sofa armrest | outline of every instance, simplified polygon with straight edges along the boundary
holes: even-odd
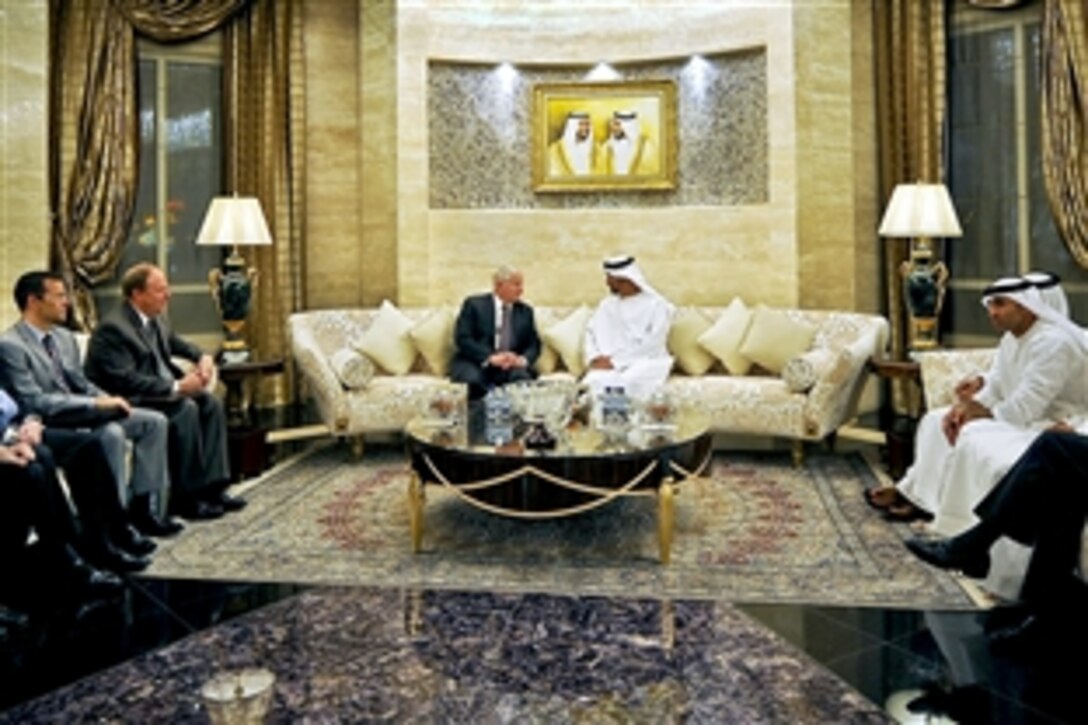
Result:
[[[872,357],[881,353],[887,338],[887,322],[882,320],[838,351],[834,361],[819,377],[807,396],[803,412],[805,435],[813,439],[823,438],[836,430],[848,420],[855,410],[866,379],[867,362]]]
[[[919,363],[921,371],[921,379],[926,409],[931,410],[952,404],[954,400],[954,388],[957,383],[970,376],[981,374],[988,370],[996,352],[996,348],[978,348],[980,349],[938,350],[912,353],[912,358]]]
[[[349,419],[349,409],[346,392],[332,368],[329,360],[324,354],[313,333],[303,321],[292,315],[288,320],[287,333],[293,358],[302,377],[307,383],[321,418],[333,432],[342,431],[347,427]]]

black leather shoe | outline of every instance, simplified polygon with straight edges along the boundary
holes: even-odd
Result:
[[[171,516],[160,517],[148,511],[144,511],[133,514],[132,521],[137,530],[146,536],[161,537],[169,537],[175,535],[184,529],[184,525]]]
[[[90,562],[99,567],[115,572],[137,572],[145,570],[150,564],[149,559],[131,554],[116,546],[107,539],[103,539],[93,544],[87,551],[87,555]]]
[[[88,564],[77,556],[71,559],[69,575],[76,588],[76,593],[78,597],[95,598],[110,597],[122,591],[124,586],[122,580],[112,572],[98,569]]]
[[[988,552],[981,553],[962,551],[954,546],[951,539],[929,540],[914,538],[905,542],[908,549],[915,555],[927,563],[946,570],[958,570],[967,576],[973,578],[984,578],[989,571],[990,561]]]
[[[157,548],[157,544],[137,531],[132,525],[126,523],[116,526],[112,537],[113,542],[118,548],[136,556],[145,556],[154,552]]]
[[[239,497],[232,496],[223,490],[218,496],[210,499],[211,503],[218,504],[226,513],[237,511],[245,508],[248,502],[246,500]]]
[[[178,515],[185,519],[193,521],[218,519],[224,515],[224,509],[219,504],[201,500],[195,500],[180,507],[178,511]]]

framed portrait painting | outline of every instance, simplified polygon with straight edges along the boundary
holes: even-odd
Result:
[[[558,192],[673,189],[676,184],[676,88],[672,80],[592,83],[541,83],[534,87],[532,123],[532,187],[535,192]]]

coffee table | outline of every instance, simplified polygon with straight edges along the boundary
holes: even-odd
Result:
[[[484,442],[483,407],[469,406],[467,420],[457,423],[420,417],[410,421],[405,430],[412,472],[408,493],[412,547],[418,554],[422,544],[426,484],[441,485],[465,502],[493,514],[524,519],[539,519],[564,517],[586,512],[624,496],[657,496],[658,506],[657,522],[660,562],[669,563],[674,523],[674,497],[680,483],[701,476],[710,464],[711,440],[706,418],[695,411],[679,410],[668,424],[632,427],[625,432],[600,430],[591,426],[573,424],[562,432],[552,450],[534,450],[525,446],[526,426],[515,426],[513,443],[497,447]]]

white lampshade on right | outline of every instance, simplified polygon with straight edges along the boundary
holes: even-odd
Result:
[[[917,183],[896,185],[878,230],[881,237],[901,238],[926,237],[962,237],[962,230],[947,187],[943,184],[930,184]]]

